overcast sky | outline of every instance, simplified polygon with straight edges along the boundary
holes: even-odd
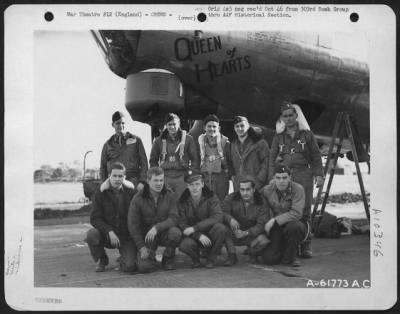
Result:
[[[86,151],[94,151],[86,157],[87,166],[99,166],[101,150],[104,143],[113,133],[111,122],[112,113],[119,109],[127,115],[127,130],[141,137],[144,142],[147,154],[150,148],[150,129],[147,125],[137,122],[133,122],[125,108],[125,80],[115,75],[107,66],[91,34],[87,32],[35,32],[35,59],[34,82],[35,86],[34,135],[34,164],[35,170],[44,164],[56,165],[60,162],[82,161]]]

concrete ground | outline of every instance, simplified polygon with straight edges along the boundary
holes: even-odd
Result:
[[[88,223],[79,224],[44,226],[35,227],[34,262],[34,287],[134,287],[209,288],[285,288],[294,287],[301,288],[309,286],[313,283],[315,287],[329,279],[331,284],[344,286],[338,280],[345,280],[349,283],[356,281],[360,286],[370,280],[370,242],[369,235],[359,235],[343,236],[338,239],[313,239],[313,246],[314,255],[312,259],[300,259],[302,266],[297,268],[279,265],[275,266],[270,266],[259,263],[250,263],[247,255],[239,254],[239,264],[233,267],[226,267],[222,266],[225,256],[224,252],[218,258],[218,265],[213,269],[190,269],[191,260],[177,250],[176,270],[167,272],[161,269],[149,274],[126,274],[119,271],[117,262],[118,250],[107,250],[111,262],[104,273],[94,273],[95,265],[91,258],[86,244],[83,240],[86,231],[91,227]],[[243,246],[237,252],[243,253]],[[157,251],[159,258],[162,250]]]

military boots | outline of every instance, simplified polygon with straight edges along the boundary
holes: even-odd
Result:
[[[312,251],[311,242],[311,238],[307,238],[302,244],[301,242],[300,248],[299,257],[304,258],[312,258]]]

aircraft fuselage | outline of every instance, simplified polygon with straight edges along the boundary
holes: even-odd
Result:
[[[345,34],[239,31],[232,32],[184,31],[149,31],[119,31],[120,40],[125,46],[113,53],[104,49],[109,66],[118,75],[126,78],[135,73],[153,68],[167,70],[177,76],[187,91],[186,106],[187,118],[198,119],[198,113],[202,108],[206,111],[212,111],[227,119],[238,114],[247,116],[251,122],[274,129],[281,101],[289,101],[299,104],[306,116],[314,132],[321,135],[331,135],[336,115],[339,111],[346,111],[353,115],[358,125],[361,136],[365,142],[369,142],[369,69],[366,61],[359,58],[350,49],[351,37]],[[126,106],[133,119],[150,123],[152,119],[158,120],[164,112],[160,110],[150,116],[146,108],[149,103],[130,103],[128,98]],[[111,38],[110,31],[100,31],[103,37]],[[117,41],[114,39],[109,42],[112,47]],[[175,110],[185,109],[179,104]],[[355,38],[362,44],[362,38]]]

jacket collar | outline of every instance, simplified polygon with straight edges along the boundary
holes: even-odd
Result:
[[[272,186],[274,190],[278,193],[278,195],[290,194],[291,193],[293,188],[292,181],[290,181],[288,186],[286,190],[284,191],[280,191],[277,187],[275,182],[272,183]]]
[[[142,197],[145,199],[150,199],[151,197],[150,187],[149,187],[148,183],[145,183],[142,192]],[[163,187],[163,188],[160,193],[161,195],[165,195],[167,192],[168,191],[165,185],[165,183]]]
[[[100,187],[100,191],[103,192],[106,190],[107,190],[111,189],[111,185],[108,177],[101,185]],[[134,187],[134,184],[131,182],[127,180],[124,180],[122,183],[122,188],[132,189],[133,191]]]
[[[218,132],[215,138],[215,143],[213,138],[212,140],[214,145],[215,144],[218,142],[218,138],[220,138],[221,142],[227,138],[219,132],[219,134]],[[202,141],[207,142],[209,144],[210,144],[210,140],[206,133],[204,133],[200,135],[199,138],[202,138]]]
[[[254,143],[255,143],[263,139],[261,134],[257,133],[251,126],[248,131],[248,139],[249,139]],[[240,142],[236,134],[235,132],[235,141]]]
[[[161,134],[161,136],[160,134],[161,139],[167,139],[169,138],[169,134],[167,129],[165,129]],[[181,141],[182,135],[182,130],[180,127],[177,132],[177,140],[178,138],[180,142]]]
[[[285,134],[287,129],[285,125],[282,121],[278,120],[278,122],[276,124],[276,133],[279,134]],[[302,131],[308,130],[307,127],[302,124],[301,124],[298,122],[296,122],[297,126],[296,134]]]
[[[135,136],[129,132],[125,132],[125,133],[120,136],[123,138],[123,139],[134,138]],[[118,141],[119,137],[120,137],[119,135],[115,134],[114,134],[110,137],[109,141]]]
[[[209,189],[205,184],[202,191],[202,197],[206,198],[207,199],[211,198],[214,194],[214,192]],[[188,188],[186,188],[184,192],[182,194],[180,198],[180,202],[187,202],[190,198],[190,192]]]
[[[261,205],[263,204],[263,200],[261,194],[256,190],[254,194],[254,204],[257,205]],[[233,197],[234,201],[238,201],[242,200],[241,194],[238,190],[237,192],[235,192]]]

